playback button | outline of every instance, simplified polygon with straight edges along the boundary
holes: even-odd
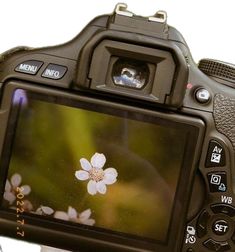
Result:
[[[219,193],[226,192],[227,190],[227,177],[226,172],[213,172],[208,174],[207,175],[208,180],[210,191],[210,192],[214,193],[217,192],[221,192]]]
[[[51,79],[58,80],[62,78],[63,78],[67,71],[67,67],[59,65],[53,64],[49,64],[45,70],[44,71],[42,75],[42,77]]]

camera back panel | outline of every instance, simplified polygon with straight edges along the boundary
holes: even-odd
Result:
[[[186,252],[233,251],[235,246],[234,167],[235,126],[234,111],[235,95],[231,78],[226,73],[233,70],[233,66],[209,61],[202,62],[199,69],[192,59],[187,45],[179,32],[166,24],[166,14],[160,11],[153,17],[145,18],[136,16],[126,11],[120,4],[113,15],[95,18],[75,39],[64,45],[40,49],[16,48],[2,55],[0,61],[1,105],[0,149],[1,157],[0,182],[2,195],[0,214],[0,234],[73,251],[127,251],[159,251],[163,252],[182,251]]]

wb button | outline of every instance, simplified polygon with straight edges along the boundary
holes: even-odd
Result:
[[[210,191],[211,192],[226,192],[227,190],[227,180],[226,173],[224,172],[218,172],[214,173],[210,173],[207,175]]]

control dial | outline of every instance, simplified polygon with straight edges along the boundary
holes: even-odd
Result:
[[[220,61],[209,59],[203,59],[199,62],[199,66],[198,66],[200,70],[210,77],[214,79],[218,82],[225,85],[235,88],[235,65],[228,63]]]

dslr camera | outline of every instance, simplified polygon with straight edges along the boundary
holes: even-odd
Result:
[[[0,234],[6,236],[73,251],[172,252],[181,252],[235,251],[235,154],[235,65],[208,59],[201,60],[198,66],[193,60],[186,42],[178,31],[167,24],[167,14],[161,10],[151,17],[142,17],[129,12],[125,4],[117,4],[114,14],[97,17],[73,40],[60,46],[36,49],[19,47],[2,54],[0,60],[0,85],[1,91],[0,126],[0,183],[1,187]]]

